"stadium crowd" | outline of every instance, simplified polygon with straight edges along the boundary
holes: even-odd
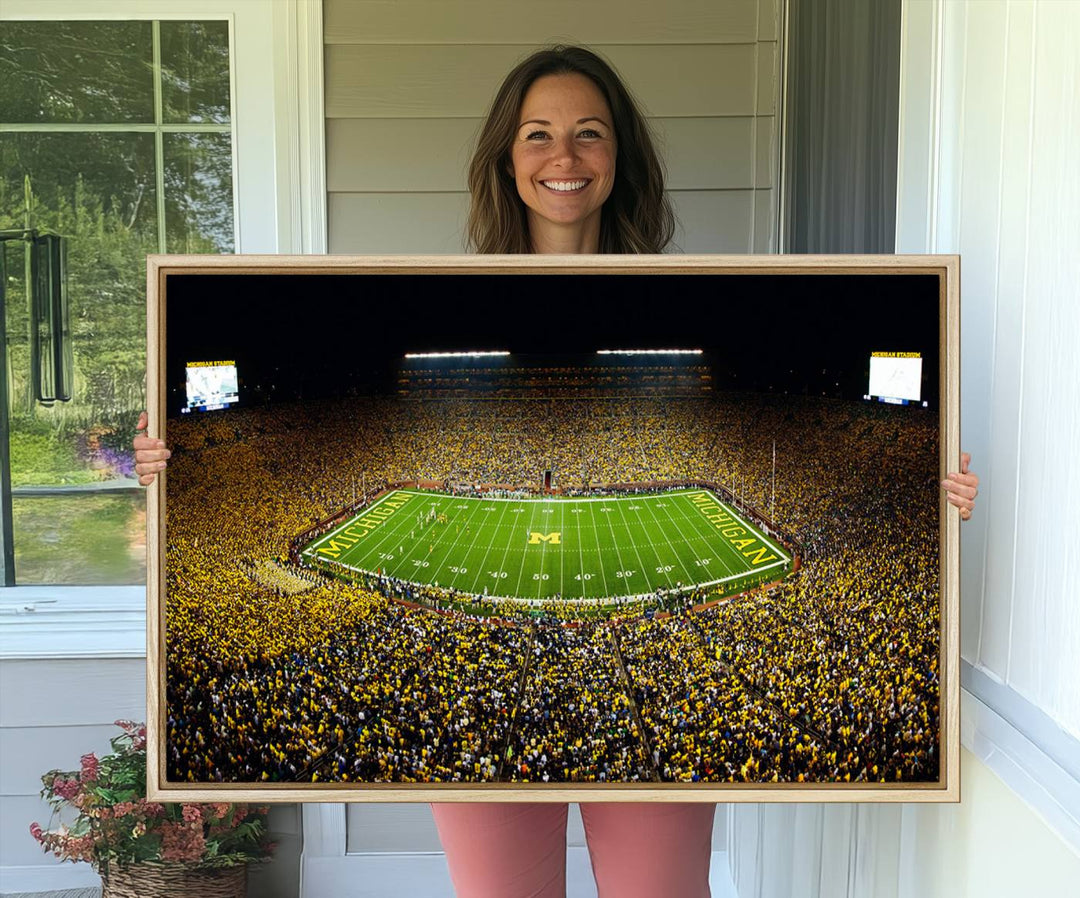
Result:
[[[616,655],[611,652],[609,627],[593,623],[579,627],[543,626],[537,627],[522,697],[515,719],[504,779],[513,781],[572,782],[633,782],[652,779],[627,691],[620,681]]]
[[[167,765],[170,779],[184,781],[358,781],[373,782],[570,781],[905,781],[937,779],[939,601],[937,536],[936,413],[802,397],[722,396],[707,399],[433,400],[350,399],[169,420],[166,580]],[[413,479],[460,483],[535,484],[545,468],[555,472],[556,486],[579,489],[605,483],[692,478],[719,481],[793,533],[805,550],[802,567],[783,582],[704,609],[644,617],[636,605],[615,621],[562,624],[570,606],[553,601],[540,621],[479,600],[469,612],[445,607],[438,594],[385,588],[377,579],[353,584],[288,565],[289,539],[353,503],[366,485]],[[774,440],[778,462],[774,489],[771,466]]]

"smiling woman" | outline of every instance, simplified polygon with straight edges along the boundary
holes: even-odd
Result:
[[[617,148],[608,105],[598,87],[582,74],[561,74],[541,77],[529,88],[520,110],[521,123],[511,149],[511,168],[519,196],[527,208],[528,229],[534,252],[582,253],[599,246],[602,207],[611,194],[615,173]]]
[[[510,72],[499,89],[483,125],[469,171],[468,182],[471,198],[468,228],[469,247],[480,253],[660,253],[671,243],[675,219],[664,191],[664,174],[643,114],[615,71],[595,53],[580,47],[555,47],[533,53]]]

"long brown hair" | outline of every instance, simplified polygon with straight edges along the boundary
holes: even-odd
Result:
[[[632,96],[610,65],[595,53],[580,46],[556,46],[535,52],[510,71],[498,91],[482,128],[467,176],[471,199],[467,231],[468,247],[479,253],[531,253],[525,207],[510,171],[510,151],[524,97],[533,83],[541,77],[556,74],[581,74],[594,82],[603,95],[612,114],[617,146],[614,185],[602,209],[599,253],[660,253],[671,241],[674,231],[674,217],[663,186],[664,174],[645,119]]]

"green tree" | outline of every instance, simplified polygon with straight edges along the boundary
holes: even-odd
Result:
[[[24,244],[15,240],[4,244],[7,271],[5,320],[16,484],[94,479],[87,458],[103,448],[126,454],[137,411],[145,406],[145,255],[164,246],[172,252],[230,252],[233,248],[231,136],[228,131],[154,134],[154,105],[152,23],[145,22],[9,22],[0,33],[0,121],[26,125],[28,130],[0,132],[0,229],[33,228],[68,238],[68,287],[74,360],[74,400],[47,408],[33,401],[30,379],[29,313],[25,287]],[[227,22],[161,22],[162,121],[204,125],[229,122],[229,54]],[[131,126],[145,130],[34,131],[34,125],[58,122]],[[158,197],[155,140],[163,141],[165,197]],[[167,227],[159,234],[159,202]]]

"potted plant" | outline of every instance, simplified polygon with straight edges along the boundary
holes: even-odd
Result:
[[[146,729],[143,725],[124,720],[115,722],[123,732],[111,740],[113,752],[98,759],[93,753],[82,756],[80,771],[52,770],[42,776],[42,797],[54,808],[50,828],[61,819],[57,828],[45,830],[36,822],[30,826],[31,833],[44,849],[62,860],[90,862],[103,878],[103,898],[195,896],[210,898],[244,898],[248,863],[269,860],[274,845],[269,841],[266,815],[269,809],[229,803],[159,803],[146,800]]]

